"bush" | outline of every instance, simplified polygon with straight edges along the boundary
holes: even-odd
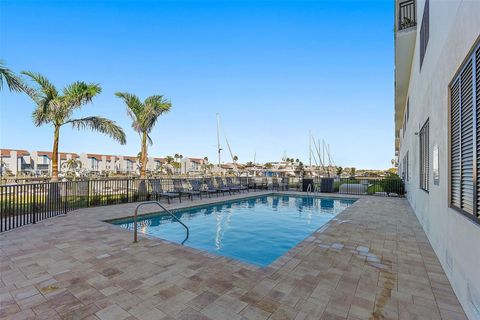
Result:
[[[380,181],[376,182],[375,182],[367,188],[367,194],[372,195],[373,195],[377,192],[385,192],[383,187],[383,183]]]
[[[405,190],[403,181],[397,174],[389,173],[382,181],[382,185],[383,191],[387,193],[388,195],[391,193],[396,193],[399,195],[403,195],[405,194]]]

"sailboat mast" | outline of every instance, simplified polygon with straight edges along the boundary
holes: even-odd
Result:
[[[312,163],[312,155],[311,140],[312,139],[311,135],[311,131],[309,131],[309,166],[311,169]]]
[[[219,118],[220,114],[218,113],[216,113],[217,123],[217,142],[218,160],[218,164],[220,167],[221,163],[221,151],[220,142],[219,125],[220,127]]]

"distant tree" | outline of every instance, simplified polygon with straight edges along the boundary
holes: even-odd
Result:
[[[339,176],[342,174],[343,170],[344,169],[340,166],[338,166],[336,172],[338,177]]]
[[[174,169],[175,169],[176,173],[180,173],[179,172],[181,168],[181,163],[177,161],[175,161],[171,164]]]
[[[126,137],[122,128],[113,121],[102,117],[92,116],[76,119],[71,118],[75,110],[79,109],[84,105],[91,102],[101,91],[100,85],[93,83],[89,84],[79,81],[73,83],[67,86],[60,93],[57,89],[50,81],[39,73],[29,72],[21,72],[30,78],[37,85],[34,87],[28,87],[26,91],[35,103],[36,107],[32,116],[35,125],[40,126],[46,124],[53,125],[54,131],[52,158],[52,181],[58,181],[58,152],[60,129],[64,124],[69,124],[76,129],[89,129],[103,133],[120,142],[122,145],[126,143]]]
[[[204,161],[208,163],[208,159],[209,161],[208,157],[205,156],[204,159]]]
[[[354,167],[353,166],[350,170],[350,175],[351,177],[355,177],[356,173],[356,168]]]
[[[395,168],[391,168],[387,170],[386,173],[389,174],[395,174],[397,173],[397,169]]]
[[[273,168],[273,164],[271,163],[267,163],[263,166],[267,169],[269,169]]]
[[[298,172],[299,170],[300,176],[304,177],[306,173],[303,162],[299,161],[297,168]]]
[[[397,161],[395,159],[391,159],[392,168],[393,167],[397,167]]]
[[[77,159],[71,158],[64,163],[64,167],[69,171],[74,171],[82,167],[82,165],[81,161]]]
[[[248,167],[253,167],[254,165],[252,161],[248,161],[245,166]]]
[[[238,156],[235,155],[233,158],[233,162],[236,163],[238,160]]]

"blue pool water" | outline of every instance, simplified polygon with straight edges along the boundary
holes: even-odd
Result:
[[[354,199],[333,199],[313,197],[300,197],[280,195],[271,195],[190,209],[175,212],[176,216],[190,228],[190,235],[184,245],[212,253],[229,257],[260,266],[267,266],[336,216],[355,201]],[[139,217],[138,232],[179,243],[184,241],[186,232],[184,228],[170,216],[164,213]],[[133,231],[133,218],[110,222]]]

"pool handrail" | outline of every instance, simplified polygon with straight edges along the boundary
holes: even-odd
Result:
[[[137,219],[138,213],[138,209],[143,206],[146,205],[151,204],[155,204],[162,208],[162,209],[170,215],[186,229],[186,237],[182,242],[182,246],[189,237],[189,228],[178,218],[169,210],[160,203],[157,201],[146,201],[137,205],[137,206],[134,212],[134,243],[138,242],[138,234],[137,230],[138,224]]]

